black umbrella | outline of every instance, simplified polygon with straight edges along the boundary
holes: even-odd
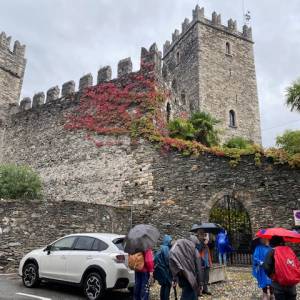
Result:
[[[223,228],[218,224],[212,223],[201,223],[200,225],[196,224],[193,225],[191,231],[192,232],[197,232],[197,230],[202,229],[204,232],[209,233],[216,234],[220,232]]]
[[[134,254],[140,252],[146,251],[148,249],[152,249],[156,244],[159,238],[160,234],[159,232],[154,226],[150,225],[140,224],[141,225],[137,225],[130,230],[125,240],[125,252],[130,254]]]

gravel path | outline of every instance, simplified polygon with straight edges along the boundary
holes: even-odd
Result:
[[[250,268],[232,268],[227,268],[227,276],[228,278],[227,282],[218,283],[210,285],[210,290],[213,295],[211,296],[206,296],[198,299],[211,300],[257,300],[261,299],[262,291],[258,289],[256,281],[252,278]],[[159,300],[159,286],[155,285],[152,289],[151,300]],[[297,300],[300,300],[300,285],[298,285],[298,293]],[[172,292],[171,300],[175,299]],[[177,293],[180,294],[180,292]]]

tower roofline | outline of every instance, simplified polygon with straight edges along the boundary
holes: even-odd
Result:
[[[228,21],[228,26],[222,25],[221,19],[221,15],[214,12],[212,14],[212,20],[205,18],[204,13],[204,8],[200,8],[198,4],[193,12],[193,19],[191,22],[186,18],[182,24],[182,30],[181,34],[177,28],[172,35],[172,42],[168,41],[165,42],[164,47],[163,56],[163,60],[171,52],[178,43],[180,41],[193,29],[196,24],[201,24],[212,28],[230,35],[248,42],[254,44],[252,37],[252,29],[246,25],[243,26],[243,31],[241,32],[237,30],[237,22],[230,19]]]

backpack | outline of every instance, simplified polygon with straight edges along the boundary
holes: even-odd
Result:
[[[219,245],[223,245],[227,244],[226,237],[227,236],[223,233],[220,233],[218,236],[218,240],[217,241]]]
[[[275,274],[271,275],[271,279],[276,282],[283,286],[294,286],[300,282],[300,263],[292,249],[287,246],[279,246],[274,249],[275,270]]]
[[[128,256],[128,265],[130,269],[138,272],[143,270],[142,269],[144,268],[145,262],[144,256],[143,252],[139,252],[135,254],[133,254]]]
[[[155,280],[157,280],[160,285],[164,285],[168,283],[167,279],[166,278],[166,272],[165,259],[162,251],[161,249],[157,251],[154,258],[154,271],[153,275]]]

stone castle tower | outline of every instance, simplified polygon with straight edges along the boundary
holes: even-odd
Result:
[[[227,26],[222,25],[221,16],[214,12],[211,20],[204,17],[204,9],[197,5],[193,12],[193,20],[184,19],[181,33],[176,29],[172,37],[172,42],[167,41],[164,45],[162,76],[165,82],[171,86],[173,91],[172,101],[167,105],[167,115],[173,117],[183,112],[191,113],[197,111],[203,111],[208,112],[220,121],[219,126],[222,143],[234,136],[240,136],[261,144],[260,120],[255,67],[252,36],[251,28],[245,25],[241,33],[237,30],[237,22],[230,19]],[[6,37],[5,33],[1,33],[0,38],[0,119],[11,103],[18,103],[22,85],[26,62],[24,58],[25,47],[16,40],[13,51],[10,50],[10,37]],[[39,93],[33,97],[32,107],[45,102],[45,93]],[[60,92],[57,86],[47,92],[47,99],[58,98]],[[31,100],[27,98],[21,102],[21,107],[27,109],[31,107]],[[91,73],[87,78],[82,80],[82,84],[92,85]],[[70,86],[74,90],[76,84],[72,81],[68,83],[62,91],[62,97],[65,93],[64,90]],[[132,65],[130,60],[130,68],[132,72]],[[156,59],[161,60],[160,55]]]
[[[11,37],[7,37],[3,31],[0,35],[0,121],[3,119],[9,108],[10,104],[17,104],[20,96],[22,86],[26,63],[25,57],[25,46],[21,45],[19,41],[15,41],[12,51],[10,45],[11,41]]]
[[[191,22],[187,18],[182,24],[182,29],[181,33],[176,29],[172,37],[172,42],[168,41],[164,44],[163,59],[164,64],[163,75],[166,80],[171,83],[175,96],[170,108],[174,114],[184,111],[189,113],[201,110],[211,114],[220,121],[219,126],[223,142],[234,136],[242,136],[261,145],[260,120],[255,67],[252,36],[251,28],[245,25],[242,32],[237,31],[237,22],[230,19],[227,26],[222,25],[221,16],[214,12],[210,21],[204,17],[204,9],[196,5]]]

